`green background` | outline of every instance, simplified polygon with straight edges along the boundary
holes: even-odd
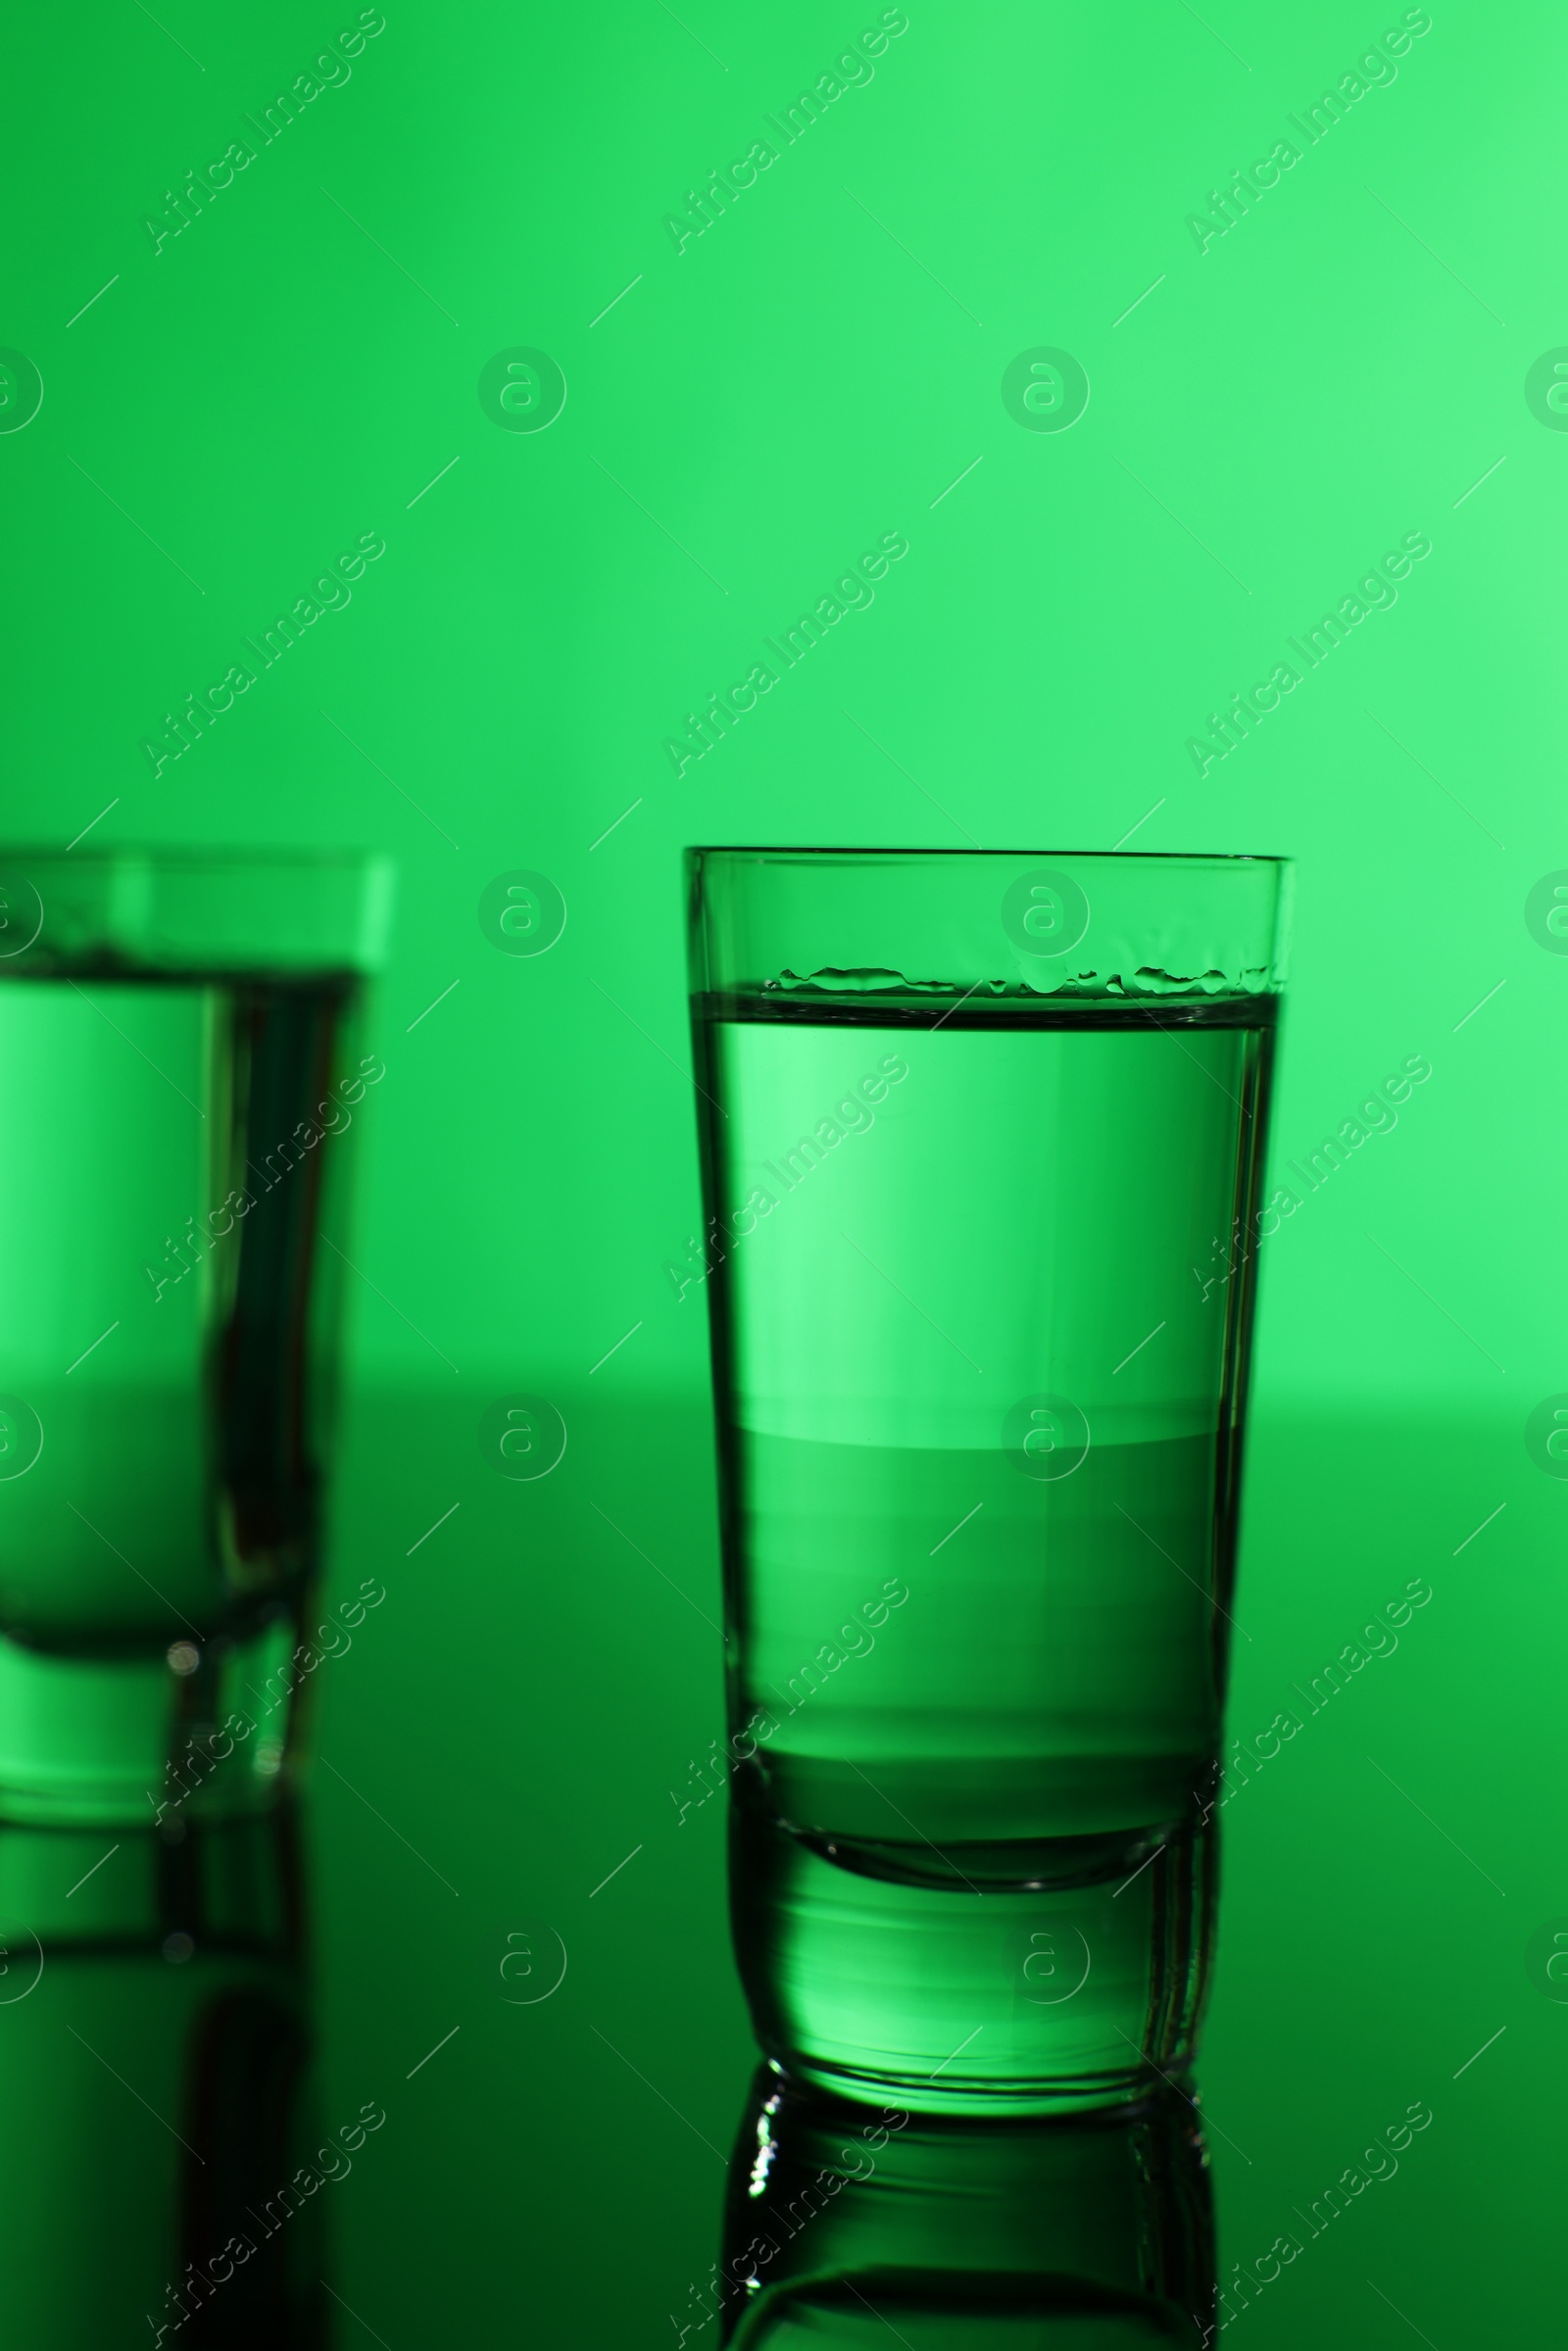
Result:
[[[1287,852],[1299,876],[1275,1154],[1301,1157],[1412,1053],[1433,1076],[1265,1248],[1232,1730],[1250,1737],[1417,1574],[1433,1602],[1230,1807],[1220,1962],[1203,2070],[1227,2268],[1254,2256],[1414,2098],[1436,2126],[1245,2318],[1259,2343],[1522,2340],[1547,2310],[1545,2084],[1568,2019],[1526,1969],[1529,1936],[1567,1907],[1557,1829],[1562,1489],[1525,1451],[1526,1415],[1561,1385],[1562,1238],[1547,1187],[1564,1139],[1552,1043],[1568,968],[1526,929],[1526,894],[1567,859],[1556,701],[1565,588],[1554,537],[1568,448],[1525,404],[1530,364],[1568,338],[1559,183],[1566,55],[1556,11],[1440,3],[1397,68],[1203,252],[1186,221],[1401,17],[1338,0],[1293,15],[1229,1],[1086,12],[919,0],[876,66],[683,251],[663,225],[879,13],[647,0],[577,15],[389,3],[382,32],[269,144],[247,127],[355,15],[275,4],[251,22],[172,0],[33,17],[13,32],[1,339],[42,373],[42,410],[0,445],[7,503],[5,830],[19,840],[368,844],[400,860],[397,947],[373,1008],[388,1078],[368,1109],[334,1578],[382,1577],[389,1601],[322,1679],[316,1851],[329,2109],[380,2098],[390,2125],[332,2197],[339,2291],[393,2351],[504,2327],[548,2342],[660,2342],[713,2256],[721,2169],[751,2056],[724,1940],[719,1803],[677,1821],[670,1794],[720,1729],[717,1592],[703,1296],[668,1279],[699,1228],[676,852],[688,841]],[[1200,777],[1186,742],[1411,530],[1433,553],[1230,757]],[[678,778],[663,743],[885,532],[910,552],[710,755]],[[182,758],[155,770],[144,745],[368,531],[387,552]],[[511,1390],[552,1397],[571,1435],[554,1477],[510,1486],[478,1454],[480,1413]],[[569,915],[547,955],[500,955],[478,926],[480,892],[514,867],[549,874]],[[1022,431],[999,390],[1009,361],[1040,344],[1074,354],[1093,389],[1070,432]],[[516,345],[552,355],[568,394],[548,431],[501,431],[476,393],[486,361]],[[498,1962],[525,1919],[564,1938],[567,1980],[541,2005],[508,2006]],[[167,190],[245,137],[256,159],[156,251]]]

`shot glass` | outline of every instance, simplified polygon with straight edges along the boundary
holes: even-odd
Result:
[[[1222,1716],[1255,1253],[1272,1226],[1259,1190],[1289,869],[1273,858],[715,848],[688,852],[695,1064],[706,1200],[731,1713],[732,1919],[742,1976],[763,2050],[808,2085],[925,2111],[1052,2113],[1135,2098],[1191,2061],[1210,1946],[1215,1868],[1212,1790]]]
[[[127,849],[98,855],[0,851],[0,1822],[178,1829],[270,1803],[299,1753],[300,1690],[326,1656],[350,1645],[356,1602],[318,1630],[305,1620],[318,1568],[322,1489],[333,1399],[346,1175],[361,1104],[384,1072],[358,1033],[362,980],[379,959],[390,899],[388,868],[366,857]]]

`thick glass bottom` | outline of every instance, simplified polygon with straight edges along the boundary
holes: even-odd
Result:
[[[154,1828],[175,1833],[181,1822],[230,1818],[271,1806],[287,1779],[292,1718],[289,1661],[296,1640],[292,1616],[281,1614],[250,1636],[197,1643],[176,1639],[165,1649],[91,1655],[62,1654],[0,1637],[0,1823],[36,1827]]]
[[[1191,2063],[1203,1987],[1213,1897],[1214,1834],[1190,1822],[1160,1824],[1120,1834],[1008,1845],[869,1845],[797,1831],[741,1801],[732,1810],[732,1918],[740,1970],[761,2047],[792,2079],[859,2103],[892,2104],[916,2114],[1041,2116],[1075,2113],[1134,2101]]]

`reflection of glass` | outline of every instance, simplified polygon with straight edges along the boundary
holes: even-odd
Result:
[[[1218,1739],[1234,1541],[1261,1144],[1277,1004],[1281,865],[1253,859],[710,850],[691,852],[692,966],[731,1647],[735,1934],[762,2046],[796,2075],[844,2093],[970,2112],[1000,2098],[1038,2112],[1132,2095],[1188,2059],[1202,1987],[1213,1871],[1205,1799]]]
[[[1124,2345],[1202,2343],[1214,2313],[1214,2237],[1205,2155],[1191,2103],[1168,2089],[1147,2104],[1091,2117],[988,2124],[825,2099],[787,2089],[771,2068],[759,2073],[733,2159],[718,2278],[676,2323],[700,2324],[716,2295],[725,2313],[722,2339],[741,2351],[878,2351],[900,2339],[918,2351],[1109,2351]]]
[[[350,1129],[383,1069],[354,1034],[361,976],[374,961],[385,914],[385,872],[363,858],[122,851],[95,857],[0,854],[0,1819],[146,1825],[162,1813],[213,1815],[270,1801],[291,1751],[294,1685],[351,1633],[301,1621],[317,1566]]]
[[[321,2283],[326,2215],[318,2180],[353,2168],[349,2154],[323,2164],[312,2074],[297,1824],[286,1802],[266,1813],[171,1837],[148,1830],[124,1834],[106,1857],[101,1833],[0,1826],[0,2199],[7,2216],[5,2262],[0,2265],[0,2341],[71,2351],[160,2341],[203,2351],[322,2350],[331,2304]]]

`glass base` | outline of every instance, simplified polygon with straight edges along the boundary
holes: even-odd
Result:
[[[91,1657],[35,1649],[0,1637],[0,1822],[25,1826],[173,1829],[183,1820],[221,1820],[266,1808],[273,1802],[286,1776],[290,1700],[267,1695],[294,1643],[292,1620],[280,1616],[242,1640],[176,1641],[166,1650]]]
[[[1052,1875],[1039,1871],[1039,1847],[886,1848],[805,1835],[738,1803],[732,1812],[732,1908],[737,1953],[760,2045],[792,2079],[858,2103],[893,2104],[908,2112],[978,2117],[1066,2115],[1134,2101],[1192,2062],[1212,1909],[1213,1833],[1171,1823],[1116,1837],[1055,1840]],[[1087,1848],[1071,1869],[1063,1846]]]

